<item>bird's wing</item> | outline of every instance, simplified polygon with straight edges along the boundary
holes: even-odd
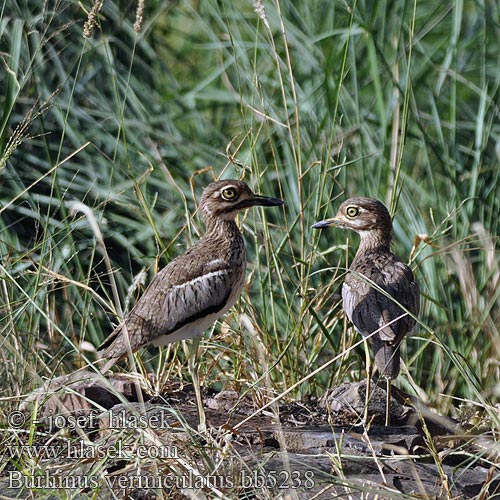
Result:
[[[234,283],[234,272],[228,263],[220,259],[204,262],[189,260],[189,270],[185,266],[187,261],[180,259],[171,262],[157,274],[137,303],[124,320],[101,345],[98,350],[102,352],[102,357],[122,358],[128,351],[128,341],[132,352],[160,337],[173,334],[180,328],[191,322],[222,310],[227,303]]]
[[[220,260],[216,260],[209,266],[204,266],[203,273],[168,288],[158,285],[155,295],[158,306],[155,313],[149,306],[139,308],[135,313],[147,319],[151,326],[152,338],[169,334],[192,322],[223,310],[229,300],[234,283],[234,271],[228,264]]]
[[[415,323],[414,317],[419,313],[419,290],[411,270],[407,265],[400,261],[396,261],[390,273],[381,272],[382,279],[377,283],[390,297],[377,290],[378,297],[377,299],[381,312],[381,318],[379,323],[379,327],[391,323],[392,334],[385,336],[386,329],[381,330],[381,338],[384,340],[397,343],[412,329]],[[409,314],[405,311],[409,311],[412,315]]]
[[[398,302],[414,315],[418,315],[419,303],[419,292],[410,268],[398,260],[391,268],[391,273],[386,272],[384,267],[373,266],[368,269],[358,271],[358,275],[347,276],[343,289],[344,310],[351,321],[362,335],[367,336],[376,331],[381,340],[388,342],[397,343],[413,326],[415,322],[414,318],[398,305]]]
[[[357,331],[366,338],[380,329],[379,323],[382,313],[377,297],[377,293],[373,286],[366,279],[359,275],[350,274],[346,279],[342,288],[343,306],[345,312]]]

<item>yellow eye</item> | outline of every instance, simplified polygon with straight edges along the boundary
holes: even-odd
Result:
[[[349,218],[353,218],[357,216],[359,213],[359,208],[355,206],[351,206],[347,207],[345,212],[346,214]]]
[[[235,188],[233,187],[230,187],[223,189],[221,194],[223,199],[229,201],[235,199],[237,195],[237,192]]]

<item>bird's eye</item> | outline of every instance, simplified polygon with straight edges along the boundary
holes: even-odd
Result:
[[[352,218],[356,217],[359,213],[359,208],[355,206],[350,206],[346,208],[346,215],[351,218]]]
[[[221,194],[223,199],[229,201],[235,199],[237,195],[237,192],[235,188],[233,187],[230,187],[223,189]]]

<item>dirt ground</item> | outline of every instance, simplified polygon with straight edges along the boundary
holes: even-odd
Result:
[[[385,390],[373,383],[371,392],[368,425],[362,425],[366,395],[365,382],[345,384],[330,391],[321,399],[311,398],[258,408],[250,399],[233,391],[216,392],[205,387],[203,394],[207,430],[198,433],[199,418],[192,385],[173,382],[160,397],[151,398],[127,377],[112,377],[104,384],[92,374],[80,375],[78,379],[66,377],[41,390],[20,406],[26,416],[38,400],[39,410],[34,442],[28,441],[26,432],[16,432],[4,451],[0,476],[1,498],[60,498],[83,484],[82,493],[71,498],[90,498],[96,490],[100,499],[115,498],[148,499],[162,498],[279,498],[320,499],[343,497],[355,499],[378,498],[426,498],[467,499],[500,498],[499,469],[495,441],[488,433],[474,434],[450,419],[432,413],[416,401],[394,389],[390,427],[385,427]],[[58,449],[54,456],[38,456],[35,465],[15,451],[23,445],[37,450]],[[38,473],[29,475],[24,472],[30,467]],[[53,390],[56,395],[48,399],[45,395]]]

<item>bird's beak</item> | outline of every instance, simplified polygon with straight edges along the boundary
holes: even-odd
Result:
[[[343,221],[340,219],[335,217],[335,218],[328,219],[317,222],[311,226],[315,229],[320,229],[328,227],[332,225],[336,226],[340,225]]]
[[[251,199],[245,200],[241,202],[241,208],[256,206],[280,206],[284,204],[283,200],[276,198],[268,197],[256,194],[255,193]]]

